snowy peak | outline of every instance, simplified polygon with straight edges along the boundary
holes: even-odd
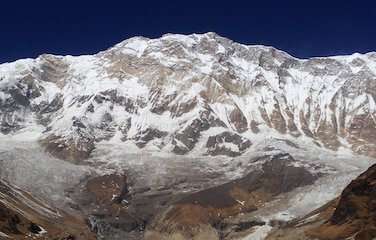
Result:
[[[140,148],[171,151],[177,154],[201,154],[237,156],[246,151],[254,140],[269,136],[292,139],[307,139],[316,145],[334,150],[348,148],[358,153],[375,156],[376,138],[376,54],[372,53],[323,58],[298,59],[272,47],[242,45],[213,33],[187,35],[167,34],[157,39],[135,37],[124,41],[107,50],[92,56],[63,56],[43,55],[36,59],[28,59],[0,65],[0,125],[2,134],[14,134],[32,128],[41,129],[38,136],[48,150],[58,156],[74,160],[85,158],[103,141],[109,141],[115,144],[133,144]]]

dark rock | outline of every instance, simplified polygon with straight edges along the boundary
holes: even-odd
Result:
[[[237,224],[236,225],[234,231],[236,232],[240,232],[251,228],[255,226],[262,226],[266,224],[264,221],[249,221],[245,222],[241,222]]]
[[[238,132],[241,133],[246,132],[244,131],[248,130],[248,123],[246,118],[243,113],[239,108],[235,108],[230,114],[230,118],[231,122],[235,127]]]
[[[10,232],[15,234],[19,234],[21,232],[18,229],[18,224],[22,223],[21,222],[21,221],[18,215],[15,215],[11,216],[8,220],[8,225]]]
[[[42,232],[42,230],[37,224],[33,223],[31,223],[28,229],[29,229],[30,232],[34,234],[40,234],[38,233]]]
[[[94,108],[95,109],[93,104],[92,103],[88,105],[90,106],[87,107],[87,111],[93,113],[95,112]]]
[[[258,127],[259,123],[255,122],[257,121],[252,120],[250,124],[250,127],[253,133],[257,133],[256,134],[260,132],[260,129]]]
[[[341,194],[340,200],[336,209],[333,215],[330,220],[334,224],[339,225],[351,220],[360,219],[374,219],[376,223],[376,165],[373,165],[364,173],[350,183]]]
[[[200,112],[200,117],[193,120],[192,123],[187,126],[182,132],[176,133],[172,142],[174,146],[173,152],[177,154],[185,154],[193,149],[201,136],[201,132],[207,130],[211,127],[219,126],[223,126],[224,123],[217,118],[214,117],[209,110]]]
[[[72,122],[72,126],[79,128],[86,128],[85,124],[79,119],[75,117],[73,117]]]
[[[150,111],[153,113],[160,115],[164,113],[165,111],[169,110],[169,104],[175,99],[177,95],[176,93],[169,95],[164,95],[161,89],[159,88],[152,90],[150,95],[149,100],[152,104]]]
[[[62,238],[61,240],[76,240],[76,237],[73,235],[69,234],[69,235]]]
[[[225,155],[233,157],[238,156],[251,146],[251,141],[235,133],[228,132],[224,132],[215,136],[210,136],[208,139],[206,146],[208,149],[208,153],[213,156],[218,155]],[[220,146],[223,144],[227,144],[225,143],[230,143],[236,145],[239,151],[235,151],[225,146]]]
[[[278,131],[283,134],[286,133],[287,129],[286,121],[282,115],[279,103],[275,97],[275,102],[273,111],[270,117],[270,121],[274,128]]]
[[[264,163],[262,167],[264,179],[262,183],[262,187],[267,191],[275,195],[282,193],[288,192],[300,186],[310,185],[314,183],[318,176],[313,174],[307,170],[303,167],[296,167],[290,164],[295,160],[291,155],[287,154],[279,154],[274,156],[273,156],[271,160]]]
[[[59,110],[63,105],[63,99],[62,101],[63,96],[60,94],[59,94],[54,97],[54,98],[51,102],[51,103],[44,105],[45,104],[40,104],[43,105],[39,107],[42,109],[38,112],[41,114],[43,114],[55,112]]]
[[[15,103],[25,107],[30,105],[30,103],[29,98],[28,98],[22,93],[20,89],[16,88],[14,89],[10,89],[9,92],[13,99],[14,99]]]
[[[136,144],[139,148],[141,148],[145,147],[147,143],[154,139],[158,138],[162,138],[168,135],[168,133],[160,130],[151,128],[148,128],[144,130],[139,132],[133,139],[135,140]]]

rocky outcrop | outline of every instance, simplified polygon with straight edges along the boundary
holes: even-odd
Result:
[[[251,146],[251,141],[235,133],[228,132],[224,132],[215,136],[211,136],[209,137],[206,145],[208,154],[212,155],[213,156],[220,155],[224,155],[232,157],[238,156],[240,155]]]
[[[376,182],[376,165],[374,165],[356,179],[351,182],[344,190],[339,198],[338,203],[333,214],[326,223],[317,228],[313,229],[308,232],[310,236],[322,239],[344,239],[352,237],[356,240],[373,240],[376,236],[376,190],[375,186]]]
[[[213,116],[213,114],[208,110],[200,112],[200,117],[195,119],[183,130],[178,132],[175,136],[172,143],[174,145],[173,152],[177,154],[184,154],[192,150],[195,146],[201,136],[201,132],[207,130],[211,127],[223,127],[224,123],[219,119]]]
[[[158,138],[156,139],[160,139],[167,136],[169,134],[166,132],[164,132],[157,129],[156,129],[149,128],[139,132],[134,138],[135,142],[136,145],[141,148],[145,147],[146,144],[152,140]]]
[[[247,131],[248,129],[248,123],[246,118],[239,108],[235,108],[230,114],[230,120],[231,122],[234,126],[237,131],[241,133]]]
[[[89,136],[83,137],[80,135],[74,139],[74,138],[67,138],[59,136],[51,135],[46,138],[41,140],[41,144],[45,147],[46,151],[50,153],[54,156],[58,158],[70,161],[75,163],[79,163],[83,160],[88,158],[90,154],[94,149],[94,138]]]
[[[348,130],[350,136],[350,140],[353,144],[353,150],[358,153],[363,154],[368,154],[372,156],[376,156],[376,122],[375,120],[376,114],[368,113],[366,114],[358,115],[353,118],[350,126]]]

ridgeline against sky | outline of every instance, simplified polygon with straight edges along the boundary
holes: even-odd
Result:
[[[342,55],[357,52],[363,53],[376,50],[376,29],[374,25],[376,17],[376,4],[372,1],[309,1],[246,1],[228,1],[221,3],[217,1],[104,1],[100,3],[93,1],[28,1],[11,3],[7,1],[2,3],[2,12],[0,16],[0,27],[1,31],[0,44],[0,63],[12,61],[22,58],[35,57],[43,53],[50,53],[64,55],[92,54],[105,49],[125,39],[135,36],[143,36],[151,38],[158,37],[166,33],[200,33],[212,31],[238,42],[246,44],[255,44],[270,45],[285,51],[296,57],[305,58],[315,56]]]

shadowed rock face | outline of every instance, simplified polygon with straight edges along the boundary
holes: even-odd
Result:
[[[241,133],[247,131],[248,129],[248,124],[247,119],[244,115],[239,108],[235,108],[230,114],[230,117],[229,115],[232,124],[234,125],[236,130]]]
[[[372,216],[376,214],[376,173],[376,165],[374,165],[347,186],[341,195],[341,197],[337,207],[333,215],[330,220],[331,223],[339,225],[344,223],[352,219],[361,218],[372,219]]]
[[[240,155],[251,146],[251,141],[235,133],[228,132],[224,132],[215,136],[210,136],[208,139],[206,146],[208,149],[208,153],[213,156],[220,155],[226,155],[232,157],[234,157]]]
[[[168,133],[167,132],[163,132],[157,129],[153,129],[149,128],[138,133],[134,138],[136,142],[135,143],[138,147],[142,148],[153,139],[159,139],[164,137],[168,135]]]
[[[177,154],[185,154],[192,150],[195,146],[201,136],[201,132],[205,131],[213,127],[220,127],[225,126],[223,122],[214,116],[210,110],[207,110],[200,112],[199,118],[194,119],[186,128],[176,134],[172,143],[174,145],[173,152]]]
[[[356,54],[349,56],[307,59],[303,61],[271,47],[242,45],[212,33],[187,35],[166,35],[156,40],[138,37],[129,39],[93,56],[66,57],[43,55],[36,59],[21,60],[13,63],[0,65],[0,131],[5,134],[13,134],[28,126],[31,120],[42,125],[41,137],[48,151],[57,156],[78,162],[90,156],[97,143],[120,135],[121,140],[133,143],[141,149],[149,145],[178,154],[188,154],[202,142],[206,143],[210,137],[226,132],[233,132],[247,139],[251,133],[267,136],[271,133],[286,134],[296,137],[305,135],[326,148],[337,150],[341,147],[348,147],[355,152],[376,157],[375,118],[376,75],[374,54]],[[234,153],[218,153],[228,155],[240,155],[242,151]],[[343,146],[341,138],[348,142],[350,146]]]
[[[224,224],[223,221],[228,218],[243,213],[252,212],[263,206],[266,202],[270,201],[277,195],[291,191],[295,188],[312,184],[318,177],[302,167],[297,167],[290,165],[294,159],[288,154],[280,154],[272,157],[264,163],[262,165],[261,169],[250,173],[243,178],[212,188],[188,195],[177,202],[153,221],[145,235],[145,239],[204,239],[208,240],[215,239],[224,239],[224,234],[228,228],[235,229],[251,227],[257,225],[262,225],[265,223],[239,223],[234,225]]]
[[[356,179],[351,182],[344,190],[341,195],[333,215],[330,217],[328,222],[316,229],[317,236],[323,239],[342,239],[354,236],[354,240],[373,240],[376,236],[376,165],[374,165]],[[311,235],[316,236],[315,232],[313,230]]]

